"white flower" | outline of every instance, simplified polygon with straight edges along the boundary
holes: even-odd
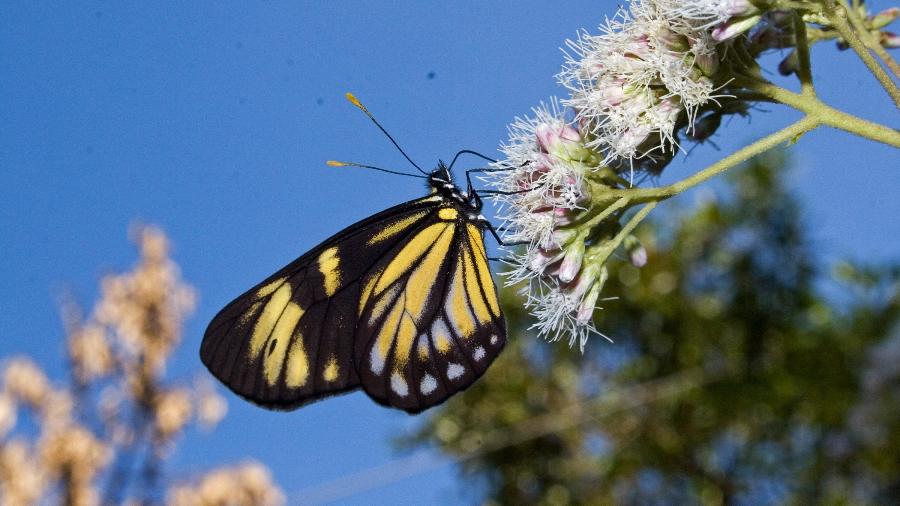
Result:
[[[562,101],[577,112],[577,118],[591,133],[588,145],[605,154],[604,164],[622,165],[617,160],[637,160],[650,156],[655,152],[673,154],[678,148],[676,133],[684,116],[689,131],[700,108],[716,98],[716,86],[711,78],[719,69],[718,39],[714,30],[733,19],[736,14],[752,12],[758,22],[759,10],[740,1],[720,2],[675,2],[671,0],[638,0],[631,3],[630,10],[622,10],[602,27],[600,35],[579,34],[576,40],[567,42],[571,54],[558,78],[571,92],[571,97]]]

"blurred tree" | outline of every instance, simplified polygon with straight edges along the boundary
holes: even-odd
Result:
[[[808,240],[797,200],[785,190],[783,160],[769,157],[734,172],[720,193],[657,228],[658,239],[648,226],[642,239],[652,260],[641,270],[621,261],[605,291],[620,297],[608,302],[597,323],[616,343],[594,342],[583,356],[561,345],[549,345],[530,336],[520,304],[512,290],[506,294],[510,345],[481,381],[432,412],[415,435],[400,442],[406,446],[431,443],[460,461],[465,480],[480,476],[488,502],[507,504],[664,504],[885,503],[900,496],[900,302],[898,267],[862,267],[843,262],[831,278],[821,275],[821,260]]]
[[[199,382],[191,386],[166,379],[166,365],[179,344],[183,321],[193,308],[194,291],[181,281],[177,267],[168,256],[168,242],[160,230],[141,226],[135,231],[142,258],[133,271],[103,278],[100,299],[86,321],[72,304],[63,305],[71,377],[63,385],[54,384],[40,367],[25,356],[4,359],[0,384],[0,505],[63,504],[74,506],[102,504],[154,504],[224,506],[279,505],[285,500],[280,490],[273,484],[268,469],[254,461],[213,470],[208,475],[175,481],[163,474],[164,461],[174,450],[192,419],[210,429],[225,415],[226,405],[209,383]]]

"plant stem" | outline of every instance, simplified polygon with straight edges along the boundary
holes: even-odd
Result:
[[[856,134],[862,137],[896,147],[900,147],[900,131],[845,113],[826,104],[815,97],[804,96],[779,87],[770,83],[746,79],[741,79],[740,84],[748,88],[762,93],[784,104],[795,108],[816,119],[819,123]]]
[[[812,78],[808,39],[806,32],[806,24],[802,19],[799,13],[795,11],[793,14],[793,19],[796,49],[799,63],[798,76],[801,83],[801,93],[806,96],[815,96],[815,91]]]
[[[891,78],[884,70],[871,54],[867,46],[860,38],[860,33],[848,24],[847,17],[851,11],[843,6],[837,6],[833,8],[824,10],[824,14],[849,45],[863,61],[885,90],[891,97],[896,107],[900,110],[900,91]]]
[[[794,140],[803,134],[815,128],[819,123],[815,117],[807,116],[802,119],[741,149],[700,171],[680,181],[664,187],[644,189],[624,190],[632,196],[632,202],[651,201],[662,200],[674,196],[711,178],[755,156],[771,149],[782,143]]]
[[[609,244],[611,250],[615,250],[624,240],[650,212],[658,203],[658,201],[651,201],[645,205],[636,213],[629,220],[626,224],[616,235]]]
[[[896,77],[900,78],[900,66],[879,42],[867,29],[855,10],[845,6],[847,17],[851,24],[856,30],[861,40],[877,55]]]
[[[578,224],[579,227],[592,228],[604,220],[616,211],[625,207],[629,204],[629,199],[624,195],[619,198],[611,205],[602,209],[597,215],[593,216],[583,223]]]

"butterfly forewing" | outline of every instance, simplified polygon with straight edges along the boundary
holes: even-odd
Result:
[[[408,235],[433,213],[439,204],[430,197],[400,205],[348,228],[302,256],[228,304],[209,324],[201,348],[201,358],[214,375],[239,395],[267,407],[290,409],[328,395],[342,392],[359,386],[353,360],[353,342],[361,279],[395,244],[404,242]]]
[[[477,380],[505,344],[505,325],[487,263],[482,229],[472,223],[472,216],[462,199],[435,194],[386,210],[335,235],[231,302],[210,323],[201,346],[201,357],[209,369],[234,392],[268,408],[289,409],[361,386],[377,402],[415,413],[439,403]]]

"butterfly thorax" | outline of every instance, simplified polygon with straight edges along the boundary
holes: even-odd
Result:
[[[440,160],[437,167],[428,177],[428,185],[432,193],[439,195],[447,202],[459,207],[465,214],[468,221],[480,224],[487,223],[487,219],[481,214],[482,202],[480,198],[474,190],[470,187],[465,193],[457,186],[453,183],[451,174],[448,167]]]

